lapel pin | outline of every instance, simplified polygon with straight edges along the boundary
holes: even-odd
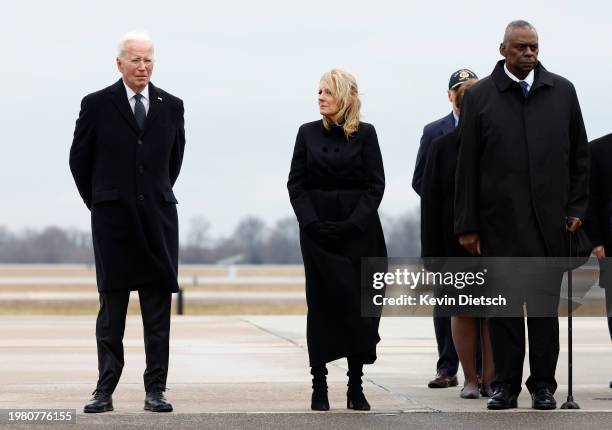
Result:
[[[162,97],[158,97],[160,96],[156,97],[159,99],[157,100],[163,101]]]

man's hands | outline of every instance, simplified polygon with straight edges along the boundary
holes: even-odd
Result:
[[[459,236],[459,241],[460,245],[466,249],[470,254],[475,255],[479,255],[481,254],[479,237],[477,233],[466,233]]]
[[[581,227],[583,223],[582,222],[579,218],[575,217],[567,217],[566,229],[572,233],[574,233]]]
[[[592,252],[592,254],[596,256],[598,259],[602,259],[606,257],[605,253],[605,249],[604,246],[600,246],[602,245],[593,247]]]
[[[459,244],[463,247],[472,255],[481,255],[479,235],[476,233],[466,233],[459,236]],[[567,220],[566,228],[569,232],[574,233],[579,229],[580,229],[583,223],[578,217],[568,217]],[[599,258],[605,257],[605,252],[603,246],[594,247],[592,252]]]

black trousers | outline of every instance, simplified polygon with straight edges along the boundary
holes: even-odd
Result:
[[[557,387],[555,374],[559,352],[559,324],[557,314],[562,273],[551,273],[543,275],[533,276],[509,280],[515,287],[522,282],[522,300],[516,295],[512,301],[513,305],[521,308],[514,309],[511,315],[522,315],[522,305],[524,300],[527,312],[527,327],[528,331],[530,375],[526,382],[527,389],[532,392],[540,388],[548,388],[554,393]],[[490,317],[488,321],[496,373],[493,385],[494,389],[504,384],[514,395],[521,392],[523,365],[526,350],[525,337],[525,317],[521,316]],[[513,288],[511,283],[505,291],[509,294]],[[511,313],[507,308],[505,312]]]
[[[149,287],[138,290],[140,306],[144,329],[144,339],[146,358],[146,369],[144,373],[144,384],[146,392],[161,391],[165,390],[168,367],[171,306],[171,292],[161,288]],[[120,378],[124,364],[123,338],[125,329],[125,322],[129,300],[130,290],[99,293],[100,306],[96,326],[96,333],[99,377],[96,389],[110,394],[114,392]]]
[[[456,374],[458,370],[459,361],[452,337],[451,322],[451,317],[445,316],[441,317],[433,316],[434,327],[439,358],[436,365],[436,370],[439,375],[445,373],[452,376]]]

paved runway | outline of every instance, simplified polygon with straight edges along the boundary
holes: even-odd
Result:
[[[126,363],[122,379],[114,396],[115,411],[101,416],[87,416],[79,412],[93,389],[97,374],[94,332],[96,319],[94,315],[74,317],[42,316],[0,316],[0,408],[64,408],[77,409],[77,427],[89,428],[100,427],[148,428],[147,423],[155,422],[162,428],[216,428],[443,428],[544,428],[612,428],[612,390],[607,386],[612,375],[612,344],[609,340],[605,318],[575,318],[575,398],[583,410],[574,412],[549,412],[531,411],[529,395],[525,391],[519,399],[519,410],[487,413],[484,399],[464,400],[459,398],[459,388],[439,390],[427,389],[426,383],[433,374],[436,355],[431,318],[383,318],[378,362],[366,368],[364,390],[374,409],[369,413],[347,413],[345,397],[346,383],[346,361],[341,359],[329,366],[331,413],[313,413],[309,411],[310,383],[305,346],[305,316],[173,316],[170,369],[167,396],[174,404],[175,412],[161,416],[142,411],[144,358],[140,317],[128,317],[125,345]],[[562,350],[557,373],[560,386],[556,396],[560,405],[567,394],[566,326],[563,322],[561,326]]]

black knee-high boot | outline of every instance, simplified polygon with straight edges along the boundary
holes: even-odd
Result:
[[[325,364],[321,365],[311,367],[312,383],[312,387],[313,389],[311,401],[311,409],[319,411],[328,411],[330,408],[328,398],[326,376],[328,372]]]
[[[347,401],[347,408],[357,410],[365,411],[370,410],[370,405],[365,397],[363,393],[361,376],[364,374],[362,373],[363,367],[363,362],[359,359],[355,357],[347,357],[349,371],[348,369],[347,375],[349,378],[348,382]]]

